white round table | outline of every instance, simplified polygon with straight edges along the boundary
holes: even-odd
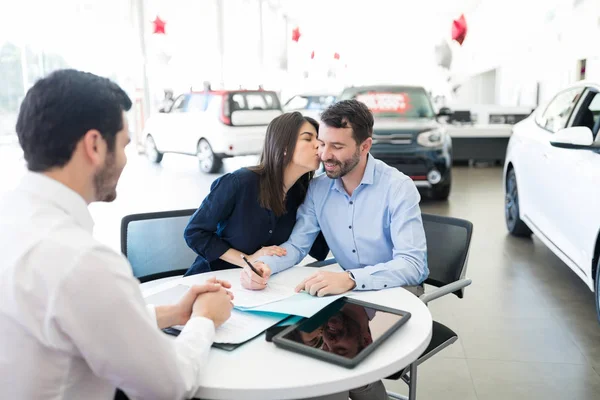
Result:
[[[357,367],[349,369],[276,347],[273,343],[267,342],[263,334],[232,351],[211,348],[207,365],[202,374],[200,390],[195,395],[202,399],[279,400],[308,398],[344,392],[382,379],[405,368],[418,358],[429,344],[432,333],[432,317],[426,305],[414,295],[402,288],[392,288],[379,291],[352,292],[352,297],[361,300],[408,311],[412,314],[410,320],[391,336]],[[211,276],[232,281],[239,280],[240,270],[225,270],[182,278],[181,282],[186,284],[201,283]],[[289,274],[285,271],[270,278],[279,283],[297,284],[297,274]],[[157,287],[160,282],[155,281],[142,284],[142,291]]]

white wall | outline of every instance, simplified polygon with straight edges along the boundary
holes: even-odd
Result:
[[[500,2],[493,0],[483,0],[479,8],[466,18],[469,25],[468,35],[462,47],[458,49],[452,71],[462,82],[480,82],[482,72],[497,69],[494,103],[502,105],[535,105],[538,81],[540,86],[539,100],[544,103],[559,90],[577,79],[578,60],[587,59],[587,79],[600,80],[600,0],[583,0],[575,8],[573,0],[548,0],[543,2],[515,0],[507,0]],[[473,96],[469,101],[477,102],[480,98]]]

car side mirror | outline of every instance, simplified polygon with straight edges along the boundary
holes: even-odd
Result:
[[[451,109],[447,107],[442,107],[438,112],[437,116],[440,117],[448,117],[453,115],[453,113]]]
[[[559,131],[555,133],[550,141],[551,145],[556,147],[574,149],[582,149],[589,148],[594,143],[594,139],[592,131],[588,127],[579,126],[575,127],[570,127]]]

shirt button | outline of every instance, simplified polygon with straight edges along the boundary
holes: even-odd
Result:
[[[352,250],[353,253],[356,253],[356,250]]]
[[[385,284],[384,286],[386,289],[387,285],[387,284]]]
[[[349,204],[352,205],[353,203],[353,201],[350,201]]]
[[[352,226],[349,226],[349,229],[352,229]]]
[[[366,287],[363,283],[362,288],[364,289]]]
[[[271,230],[269,230],[269,232],[271,235],[273,231]]]

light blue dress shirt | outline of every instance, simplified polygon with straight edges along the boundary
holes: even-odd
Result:
[[[306,256],[320,230],[322,232],[337,262],[346,270],[351,270],[356,282],[356,290],[375,290],[391,287],[416,285],[422,283],[429,274],[426,258],[426,241],[419,204],[420,196],[414,182],[404,174],[369,155],[363,179],[350,197],[345,190],[341,179],[331,179],[324,175],[315,178],[311,183],[305,200],[298,210],[296,224],[288,241],[281,246],[287,250],[287,256],[267,256],[259,258],[270,267],[273,273],[280,272],[297,264]]]

